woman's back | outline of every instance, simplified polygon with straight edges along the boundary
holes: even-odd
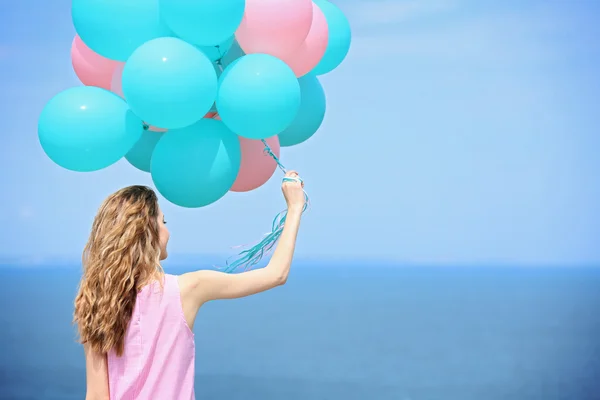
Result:
[[[167,246],[170,236],[155,192],[150,188],[136,185],[121,189],[108,197],[102,204],[94,220],[88,241],[83,253],[83,272],[75,302],[74,318],[85,353],[86,365],[86,399],[137,400],[194,400],[194,374],[195,342],[191,327],[201,306],[209,301],[244,297],[283,285],[288,277],[305,200],[301,182],[295,173],[290,171],[281,185],[288,205],[285,224],[272,257],[266,267],[245,272],[232,274],[211,270],[197,270],[177,276],[165,274],[160,262],[168,257]]]
[[[194,399],[194,363],[195,349],[194,336],[185,319],[182,308],[180,291],[177,276],[165,274],[162,291],[159,282],[155,281],[139,290],[125,338],[124,352],[121,357],[117,356],[114,350],[109,352],[107,357],[110,398],[126,400],[131,399],[154,399],[187,400]]]

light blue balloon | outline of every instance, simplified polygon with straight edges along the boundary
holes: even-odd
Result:
[[[201,46],[213,46],[223,42],[234,34],[241,22],[245,8],[245,0],[159,0],[160,11],[170,29],[178,36],[190,43]]]
[[[148,130],[145,130],[141,137],[129,152],[125,156],[128,162],[136,168],[145,172],[150,172],[151,168],[151,158],[156,145],[165,133]]]
[[[228,50],[218,63],[215,64],[215,68],[219,79],[222,74],[223,70],[232,63],[241,57],[245,55],[244,51],[240,47],[238,42],[234,38],[233,42]],[[210,111],[213,112],[217,112],[216,101]]]
[[[317,75],[321,75],[329,72],[339,66],[346,56],[349,50],[351,42],[351,27],[346,17],[338,7],[326,0],[313,0],[315,4],[319,7],[325,16],[328,26],[328,43],[325,54],[317,66],[311,72]]]
[[[143,131],[143,123],[128,107],[122,99],[109,91],[96,87],[84,86],[67,89],[53,97],[44,107],[38,120],[38,136],[43,149],[50,159],[60,166],[73,171],[86,172],[100,170],[113,164],[122,158],[134,145],[139,139]]]
[[[192,126],[167,132],[157,144],[151,160],[151,173],[153,181],[157,189],[166,199],[175,204],[183,207],[194,208],[206,206],[218,200],[226,194],[233,184],[239,171],[241,160],[241,150],[239,141],[236,135],[232,132],[220,121],[209,119],[203,119]]]
[[[235,39],[229,49],[222,58],[221,60],[221,64],[225,67],[229,66],[232,63],[236,60],[245,55],[245,53],[241,48],[238,43]]]
[[[212,62],[222,59],[224,55],[228,52],[232,45],[234,41],[234,37],[232,36],[219,44],[215,46],[197,46]]]
[[[325,115],[326,107],[326,98],[322,86],[316,76],[312,74],[307,74],[299,79],[301,94],[301,102],[299,110],[295,119],[289,127],[278,135],[281,147],[290,147],[302,143],[311,137],[318,130],[322,123]]]
[[[249,139],[264,139],[276,135],[286,129],[292,122],[296,116],[300,103],[300,86],[294,72],[281,60],[271,55],[255,53],[241,57],[228,66],[219,79],[219,88],[216,104],[222,121],[235,133]]]
[[[217,78],[213,64],[200,50],[178,38],[159,38],[145,43],[133,53],[125,65],[122,77],[122,87],[125,98],[133,111],[148,124],[167,129],[177,129],[191,125],[202,118],[208,112],[215,100],[217,89]]]
[[[97,53],[107,58],[125,62],[134,51],[138,47],[147,41],[160,37],[173,36],[173,34],[160,18],[158,5],[157,1],[139,0],[72,0],[72,17],[75,30],[85,44]]]

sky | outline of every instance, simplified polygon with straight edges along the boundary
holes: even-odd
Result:
[[[308,141],[295,147],[282,149],[282,164],[301,172],[312,206],[303,219],[296,254],[300,259],[452,265],[576,265],[600,263],[600,126],[598,117],[600,110],[600,27],[596,23],[600,3],[588,1],[337,0],[352,25],[353,42],[345,62],[332,72],[320,78],[327,96],[327,115],[319,131]],[[44,154],[37,137],[37,119],[46,102],[60,91],[80,84],[71,67],[69,50],[75,32],[70,18],[70,0],[19,0],[0,5],[0,115],[3,127],[0,131],[0,256],[38,262],[57,257],[80,257],[94,216],[102,200],[116,189],[133,184],[153,185],[149,174],[136,170],[124,160],[106,169],[91,173],[76,173],[58,167]],[[279,188],[281,175],[278,170],[266,185],[248,194],[230,193],[213,205],[197,209],[179,208],[160,198],[171,234],[170,254],[231,254],[230,246],[255,242],[269,229],[272,218],[285,206]]]

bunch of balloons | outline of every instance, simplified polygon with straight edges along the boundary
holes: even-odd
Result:
[[[157,190],[170,202],[185,207],[202,207],[217,201],[229,191],[245,192],[255,189],[269,180],[276,168],[274,160],[263,153],[263,139],[278,157],[281,147],[293,146],[305,141],[315,133],[323,121],[326,105],[324,92],[317,76],[331,71],[341,63],[349,50],[351,38],[350,25],[341,10],[325,0],[72,0],[72,17],[76,33],[71,50],[73,68],[84,86],[70,88],[59,93],[46,104],[39,118],[38,129],[40,144],[50,159],[68,170],[87,172],[106,168],[124,157],[136,168],[150,173]]]

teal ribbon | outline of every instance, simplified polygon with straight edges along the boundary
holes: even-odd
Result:
[[[240,268],[246,271],[257,265],[266,254],[267,256],[275,246],[281,235],[286,221],[288,211],[287,209],[277,214],[272,223],[271,232],[267,233],[260,242],[250,248],[239,253],[235,259],[231,262],[228,260],[224,269],[225,272],[234,272]],[[286,169],[281,163],[278,157],[274,154],[272,150],[265,140],[261,140],[265,146],[265,152],[273,158],[281,170],[286,173]],[[286,177],[281,181],[286,182],[304,182],[298,177]],[[307,210],[309,203],[308,195],[304,191],[305,199],[305,203],[302,210],[302,214]]]

